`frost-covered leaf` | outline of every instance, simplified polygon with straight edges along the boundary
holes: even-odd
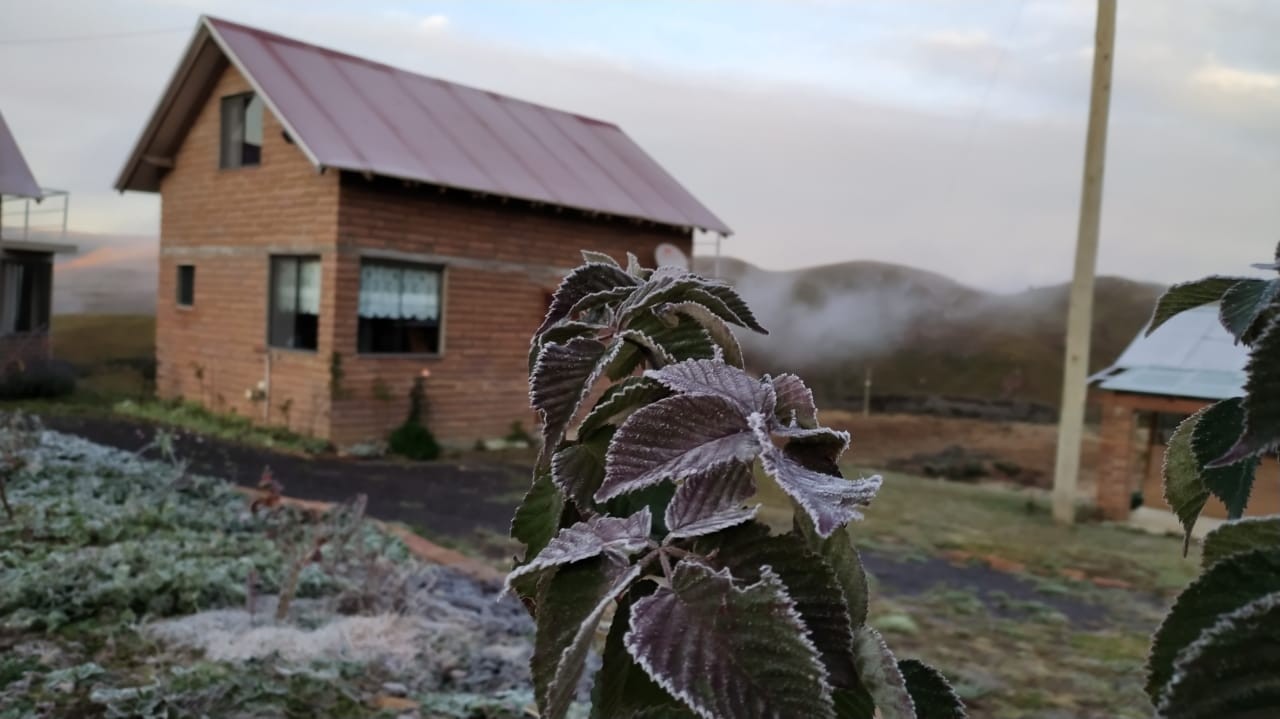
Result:
[[[783,374],[768,379],[774,390],[777,398],[776,413],[780,423],[789,424],[794,420],[797,426],[804,428],[817,428],[817,409],[812,392],[799,377],[793,374]]]
[[[1162,719],[1223,719],[1280,716],[1280,652],[1275,651],[1280,645],[1280,593],[1271,593],[1254,600],[1229,613],[1214,618],[1215,622],[1178,655],[1171,681],[1159,706],[1158,715]]]
[[[1212,276],[1196,281],[1176,284],[1169,288],[1159,299],[1146,331],[1148,335],[1171,318],[1185,311],[1204,305],[1218,302],[1233,285],[1248,278]]]
[[[545,548],[558,531],[560,518],[563,507],[563,497],[552,482],[550,473],[544,472],[536,475],[530,488],[514,515],[511,526],[511,536],[526,546],[526,559],[534,557]]]
[[[551,464],[551,477],[557,488],[574,502],[580,510],[588,510],[595,506],[592,498],[604,479],[605,456],[613,431],[607,427],[571,444],[564,444],[553,456]]]
[[[1229,556],[1210,567],[1181,594],[1155,634],[1149,659],[1146,689],[1153,702],[1159,705],[1175,672],[1175,660],[1182,651],[1215,623],[1218,618],[1268,594],[1280,592],[1280,553],[1272,549],[1260,549]]]
[[[1204,412],[1203,409],[1182,421],[1171,436],[1165,451],[1162,473],[1163,479],[1163,495],[1166,502],[1173,510],[1184,529],[1184,553],[1190,540],[1192,530],[1209,496],[1208,490],[1201,479],[1199,464],[1192,449],[1191,441],[1194,430]]]
[[[693,709],[702,719],[777,719],[795,717],[809,719],[835,719],[831,694],[821,662],[801,620],[779,577],[766,567],[759,582],[743,588],[736,587],[727,569],[719,572],[687,559],[674,569],[671,586],[635,602],[624,642],[629,653],[661,687]]]
[[[618,360],[612,367],[609,375],[611,379],[617,380],[631,374],[643,361],[654,367],[661,367],[676,361],[663,345],[648,333],[634,329],[628,329],[619,333],[618,337],[626,343],[626,347],[619,355]]]
[[[735,462],[749,462],[758,450],[756,439],[737,405],[723,398],[705,395],[679,395],[659,401],[633,413],[616,432],[608,452],[605,481],[594,498],[599,502],[667,480],[680,481],[696,473]]]
[[[702,359],[679,362],[656,370],[646,371],[645,376],[658,382],[678,394],[701,394],[714,395],[732,401],[744,415],[754,412],[771,413],[774,401],[774,396],[771,387],[748,375],[745,371],[718,361]]]
[[[620,267],[619,263],[611,256],[606,253],[583,249],[581,253],[584,263],[592,263],[609,264],[616,267]]]
[[[796,510],[793,520],[796,533],[804,539],[810,550],[821,556],[832,570],[844,595],[852,627],[857,628],[864,624],[868,614],[869,592],[866,573],[856,548],[853,543],[849,527],[840,528],[826,538],[820,538],[808,513]]]
[[[915,707],[895,658],[877,631],[869,626],[864,626],[855,631],[854,646],[854,660],[861,682],[872,698],[882,719],[915,719]]]
[[[601,555],[625,562],[627,558],[647,546],[652,528],[652,515],[646,507],[628,518],[598,516],[563,529],[530,561],[509,573],[506,580],[508,587],[521,577],[544,572],[549,569],[577,562]]]
[[[963,703],[950,684],[940,672],[918,660],[911,659],[898,662],[898,667],[914,705],[916,719],[965,719],[967,715]]]
[[[535,367],[538,356],[544,345],[554,343],[563,344],[577,337],[595,336],[603,327],[595,324],[575,321],[562,323],[551,328],[541,335],[535,336],[530,346],[529,365],[530,374],[532,374]]]
[[[586,435],[594,432],[607,424],[618,424],[626,415],[639,408],[670,396],[670,391],[654,380],[642,377],[630,377],[609,388],[580,424],[578,431],[580,435]]]
[[[774,447],[762,452],[760,456],[763,470],[774,479],[782,490],[802,507],[812,519],[819,537],[829,537],[838,528],[863,517],[857,508],[869,504],[881,486],[882,479],[879,475],[851,480],[809,469]]]
[[[1237,442],[1222,456],[1214,461],[1211,466],[1229,465],[1275,447],[1280,440],[1280,319],[1273,319],[1251,348],[1246,370],[1245,396],[1243,401],[1244,417],[1244,431]]]
[[[759,323],[749,307],[732,286],[722,282],[707,279],[699,289],[708,293],[721,300],[729,310],[733,312],[739,319],[739,324],[762,334],[768,334],[767,330]]]
[[[686,317],[680,317],[676,326],[671,326],[652,313],[647,313],[632,321],[628,326],[629,330],[641,332],[658,344],[671,359],[667,363],[689,359],[710,359],[716,356],[717,346],[702,325],[695,321]]]
[[[1191,447],[1200,468],[1201,481],[1208,490],[1222,501],[1232,519],[1242,516],[1253,485],[1258,458],[1251,456],[1227,466],[1209,466],[1230,450],[1241,435],[1244,423],[1244,408],[1240,397],[1220,401],[1204,409],[1192,432]]]
[[[685,302],[662,304],[653,311],[671,327],[677,327],[682,316],[700,324],[708,335],[720,348],[725,362],[735,367],[742,367],[744,363],[741,348],[728,324],[704,305],[686,300]]]
[[[680,269],[669,267],[659,267],[618,309],[618,319],[624,327],[639,317],[648,313],[658,305],[683,300],[686,293],[699,287],[701,283],[698,277]]]
[[[843,592],[832,567],[808,547],[802,538],[794,534],[771,535],[767,526],[753,522],[698,540],[694,550],[709,557],[708,563],[715,568],[727,568],[738,584],[758,582],[766,565],[778,574],[791,598],[828,673],[829,682],[835,687],[850,687],[858,685],[851,649],[853,627]]]
[[[619,287],[638,286],[638,280],[614,264],[602,263],[588,263],[578,267],[565,277],[555,292],[547,314],[543,322],[534,335],[540,335],[554,325],[567,317],[571,309],[583,298],[594,293]]]
[[[608,557],[597,557],[561,569],[547,584],[538,601],[537,631],[531,667],[541,715],[546,719],[563,719],[572,702],[600,621],[617,596],[624,592],[642,573],[643,567]]]
[[[619,287],[592,293],[580,299],[570,310],[568,314],[569,317],[578,317],[584,314],[624,300],[634,291],[634,287]]]
[[[1220,318],[1223,325],[1239,342],[1251,344],[1275,313],[1273,307],[1280,292],[1280,280],[1242,279],[1222,294],[1220,309]]]
[[[652,270],[643,267],[635,254],[631,252],[627,252],[627,262],[626,269],[629,274],[641,281],[647,280],[652,273]]]
[[[531,404],[541,417],[544,452],[553,452],[592,386],[618,351],[616,342],[611,349],[596,339],[579,337],[562,344],[552,343],[543,346],[530,379]]]
[[[593,687],[591,719],[695,719],[695,715],[654,682],[626,651],[624,637],[629,628],[632,599],[626,598],[620,601],[613,617],[602,654],[602,667],[596,675]]]
[[[749,521],[759,511],[759,505],[747,508],[742,505],[756,493],[756,486],[750,465],[735,463],[696,474],[686,479],[677,489],[665,513],[666,525],[671,536],[687,538],[709,534]]]
[[[1280,516],[1268,516],[1266,517],[1248,517],[1235,521],[1224,523],[1210,532],[1204,539],[1202,555],[1202,567],[1206,569],[1233,554],[1267,548],[1280,551]]]

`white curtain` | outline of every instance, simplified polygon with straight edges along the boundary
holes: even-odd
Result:
[[[279,259],[272,263],[274,271],[273,286],[275,294],[274,301],[274,307],[276,311],[293,313],[297,311],[297,265],[295,260],[285,259]]]
[[[298,287],[298,313],[303,314],[319,315],[321,274],[321,265],[319,260],[299,260]]]
[[[361,269],[361,280],[358,312],[361,317],[398,319],[437,320],[439,316],[440,288],[440,274],[437,270],[376,264],[364,264]]]

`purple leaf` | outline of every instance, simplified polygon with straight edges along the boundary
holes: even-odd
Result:
[[[666,510],[665,521],[670,536],[683,538],[707,535],[749,521],[759,511],[759,505],[744,509],[743,504],[755,494],[756,488],[750,465],[733,463],[725,467],[710,470],[690,476],[677,489]]]
[[[743,414],[758,413],[771,414],[774,397],[771,387],[753,378],[744,371],[716,360],[701,359],[697,360],[688,360],[646,372],[645,376],[659,382],[673,391],[682,394],[714,395],[733,402]]]
[[[856,631],[853,644],[854,660],[860,679],[872,697],[882,719],[916,719],[915,707],[895,658],[875,629],[865,625]]]
[[[611,556],[625,562],[627,558],[647,545],[652,527],[652,516],[647,506],[629,518],[599,516],[563,529],[532,560],[509,573],[506,579],[506,588],[521,577],[601,555]]]
[[[631,377],[611,387],[584,418],[578,429],[579,436],[587,435],[607,424],[616,424],[637,409],[669,396],[670,392],[659,384],[646,378]]]
[[[791,420],[800,427],[807,428],[817,427],[817,410],[812,392],[799,377],[793,374],[784,374],[777,377],[768,378],[775,391],[777,399],[777,415],[784,424],[792,424]]]
[[[761,453],[762,467],[766,473],[773,477],[781,489],[801,506],[813,521],[817,533],[824,538],[829,537],[836,529],[862,517],[857,507],[869,504],[881,486],[882,480],[879,476],[850,480],[809,469],[788,457],[780,450],[772,448]]]
[[[758,453],[758,443],[739,406],[725,398],[707,395],[681,395],[662,400],[636,411],[623,423],[614,436],[607,455],[605,480],[594,498],[599,502],[667,480],[679,481],[699,472],[738,462],[747,463]]]
[[[539,412],[543,427],[543,452],[553,452],[594,384],[618,355],[622,343],[615,342],[609,347],[593,338],[577,337],[563,344],[547,344],[541,350],[530,378],[531,405]]]
[[[736,587],[728,570],[716,571],[688,559],[675,568],[670,586],[635,602],[624,642],[628,652],[654,681],[705,719],[835,719],[834,708],[825,672],[796,607],[778,576],[768,567],[763,568],[760,581],[744,588]]]
[[[551,465],[551,478],[556,488],[572,500],[581,512],[589,515],[594,507],[592,497],[603,481],[605,457],[612,432],[601,432],[593,434],[584,439],[580,431],[578,442],[566,443],[553,455]]]
[[[583,298],[594,293],[619,287],[636,286],[638,281],[615,264],[595,263],[588,263],[580,266],[567,275],[556,290],[544,321],[534,334],[538,336],[555,324],[569,316],[570,310]]]

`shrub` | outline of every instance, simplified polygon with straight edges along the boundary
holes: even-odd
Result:
[[[406,420],[389,435],[388,447],[391,452],[414,460],[433,460],[439,457],[441,449],[435,437],[423,424],[426,406],[424,378],[420,376],[415,378],[410,393],[410,409]]]
[[[1243,519],[1261,457],[1275,452],[1280,443],[1280,278],[1262,279],[1216,276],[1173,286],[1158,301],[1148,333],[1182,311],[1219,302],[1221,324],[1249,349],[1244,396],[1221,400],[1184,419],[1170,439],[1165,456],[1164,479],[1165,496],[1184,527],[1188,543],[1197,518],[1211,494],[1225,504],[1231,521],[1209,533],[1203,545],[1203,574],[1180,595],[1154,637],[1148,667],[1147,691],[1160,717],[1206,718],[1280,716],[1280,523],[1280,515]],[[1260,266],[1280,270],[1280,249],[1275,262]]]
[[[9,364],[0,375],[0,400],[43,399],[57,398],[69,395],[76,389],[76,372],[73,366],[65,362],[51,359]]]
[[[583,253],[587,262],[565,278],[531,344],[531,401],[540,416],[543,445],[529,492],[512,521],[513,536],[526,546],[525,557],[506,580],[528,606],[538,626],[531,668],[540,717],[562,719],[570,707],[599,624],[614,610],[594,688],[594,716],[621,719],[645,717],[722,719],[920,717],[963,717],[963,706],[939,673],[916,661],[897,661],[867,622],[867,581],[847,526],[880,488],[880,477],[845,479],[837,466],[850,437],[818,424],[812,393],[796,375],[748,376],[731,324],[764,332],[733,288],[674,268],[642,269],[633,257],[625,269],[600,253]],[[745,506],[760,482],[773,482],[794,501],[794,528],[778,535],[754,518],[759,507]],[[567,436],[597,381],[614,383]]]

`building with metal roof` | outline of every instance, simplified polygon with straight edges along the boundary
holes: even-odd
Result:
[[[179,398],[328,439],[341,447],[376,443],[407,416],[410,388],[427,372],[428,424],[442,440],[469,446],[534,424],[527,397],[527,344],[561,275],[581,262],[580,249],[599,250],[624,261],[629,251],[646,263],[690,255],[696,229],[724,235],[730,230],[619,128],[610,123],[413,73],[224,20],[203,18],[118,178],[117,189],[160,193],[162,205],[157,315],[157,391],[163,397]]]
[[[1243,395],[1248,353],[1221,324],[1217,304],[1192,309],[1173,317],[1148,336],[1145,329],[1137,335],[1112,366],[1091,377],[1092,393],[1101,410],[1100,447],[1097,486],[1099,508],[1106,517],[1116,519],[1129,518],[1132,509],[1145,525],[1178,526],[1163,497],[1162,471],[1164,454],[1170,434],[1184,418],[1213,402]],[[1280,491],[1271,483],[1258,483],[1249,511],[1270,514],[1280,510]],[[1205,508],[1206,526],[1226,516],[1225,508],[1212,497]],[[1275,471],[1275,460],[1267,459],[1267,471]]]

